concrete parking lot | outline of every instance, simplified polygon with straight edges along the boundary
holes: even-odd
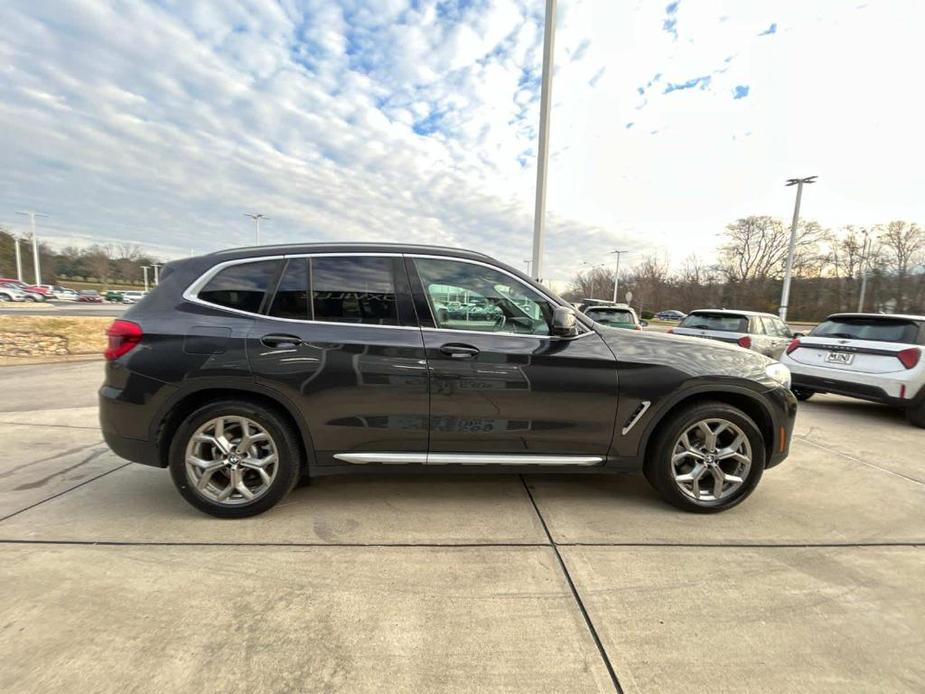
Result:
[[[258,518],[225,522],[197,513],[174,492],[166,471],[127,464],[107,451],[97,427],[95,398],[103,366],[96,362],[0,368],[0,479],[0,579],[4,596],[0,610],[0,691],[523,691],[528,692],[925,691],[925,434],[890,409],[825,395],[801,405],[792,457],[766,474],[756,494],[739,508],[716,516],[686,515],[663,504],[639,477],[476,476],[329,478],[296,490],[282,505]]]

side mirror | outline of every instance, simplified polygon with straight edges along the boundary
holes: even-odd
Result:
[[[561,306],[554,309],[552,319],[552,326],[551,331],[553,335],[563,337],[571,337],[577,335],[577,321],[575,312],[572,308]]]
[[[800,338],[805,337],[806,333],[802,332],[796,332],[792,333],[792,338]]]

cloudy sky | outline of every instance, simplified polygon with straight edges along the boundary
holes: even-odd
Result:
[[[57,243],[126,240],[143,244],[168,257],[252,243],[254,228],[243,212],[264,212],[263,241],[383,240],[479,248],[522,268],[531,248],[543,14],[543,0],[149,0],[6,0],[0,8],[0,225],[25,230],[16,210],[32,208],[48,213],[42,233]],[[868,224],[899,218],[925,222],[921,33],[925,4],[915,0],[728,0],[559,0],[545,279],[557,284],[616,247],[662,254],[677,264],[692,252],[709,259],[725,223],[749,213],[789,216],[793,191],[782,186],[788,177],[818,174],[821,180],[804,197],[804,214],[827,225]]]

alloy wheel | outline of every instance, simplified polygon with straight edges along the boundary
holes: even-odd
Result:
[[[671,465],[675,482],[682,493],[698,502],[711,502],[726,499],[736,492],[745,482],[752,464],[752,448],[748,437],[740,427],[729,420],[717,418],[699,420],[682,432],[672,449]]]
[[[251,419],[240,416],[219,416],[208,421],[197,429],[191,437],[186,447],[185,460],[187,478],[195,492],[211,502],[232,506],[247,504],[261,497],[268,491],[276,476],[278,468],[278,452],[276,444],[266,429]]]

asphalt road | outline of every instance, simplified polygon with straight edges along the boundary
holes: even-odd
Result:
[[[686,515],[663,504],[640,478],[575,475],[328,478],[296,490],[282,505],[258,518],[224,522],[199,514],[179,499],[165,471],[124,463],[105,449],[97,425],[94,391],[102,377],[100,363],[0,368],[0,436],[5,454],[0,462],[0,579],[5,597],[0,606],[0,691],[436,691],[613,692],[655,692],[746,691],[925,691],[925,503],[924,430],[913,428],[891,409],[824,395],[801,405],[791,458],[766,473],[756,493],[739,508],[715,516]]]

